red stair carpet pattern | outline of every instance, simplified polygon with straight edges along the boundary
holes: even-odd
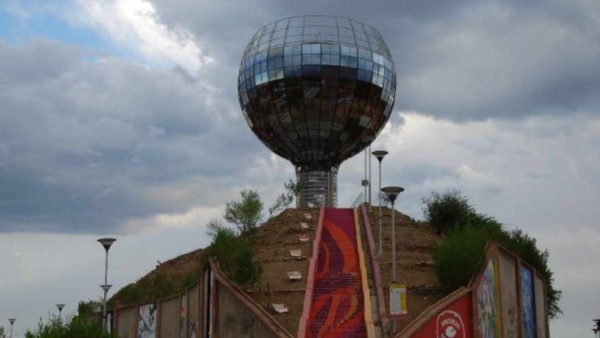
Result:
[[[354,215],[353,209],[344,209],[326,208],[324,217],[321,242],[319,248],[317,266],[314,278],[314,293],[308,321],[307,337],[367,337],[364,319],[364,300],[358,254]]]

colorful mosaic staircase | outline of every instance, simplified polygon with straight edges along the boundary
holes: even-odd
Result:
[[[325,212],[323,221],[322,236],[319,248],[317,265],[314,277],[314,290],[311,308],[307,323],[306,337],[367,337],[364,315],[364,300],[355,226],[354,213],[352,209],[339,209],[327,208]]]

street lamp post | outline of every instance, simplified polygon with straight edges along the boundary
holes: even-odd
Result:
[[[103,309],[102,324],[105,331],[107,327],[106,315],[106,311],[107,293],[111,286],[107,282],[108,258],[108,252],[111,246],[117,239],[111,238],[102,238],[97,241],[104,247],[106,253],[105,260],[105,275],[104,284],[100,286],[104,292],[103,305]]]
[[[15,318],[10,318],[9,321],[11,325],[10,332],[10,338],[12,338],[13,330],[13,325],[16,320]]]
[[[368,191],[369,196],[368,200],[369,206],[369,211],[373,210],[372,209],[372,189],[371,185],[372,181],[371,174],[371,158],[369,155],[368,164],[368,182],[369,180]],[[371,151],[371,145],[369,145],[368,150],[370,153]]]
[[[379,236],[378,251],[377,255],[380,256],[384,255],[383,254],[382,243],[383,234],[382,236],[382,202],[380,197],[379,200]],[[377,159],[379,163],[379,191],[381,191],[381,164],[383,159],[388,153],[387,151],[383,150],[376,150],[378,151],[373,151],[372,153]]]
[[[63,307],[64,309],[65,304],[56,304],[56,308],[57,307],[59,311],[58,318],[59,326],[61,322],[61,314]]]
[[[369,202],[368,197],[368,187],[369,183],[368,178],[367,164],[368,156],[368,150],[369,149],[365,148],[364,155],[365,164],[364,168],[365,170],[364,174],[364,178],[361,183],[364,188],[364,197],[363,199],[364,203],[368,203]]]
[[[385,193],[387,197],[391,202],[392,206],[392,221],[391,219],[392,225],[392,282],[395,283],[397,282],[396,273],[396,255],[395,244],[396,240],[395,235],[395,210],[394,205],[397,197],[405,188],[394,186],[389,186],[380,189]]]

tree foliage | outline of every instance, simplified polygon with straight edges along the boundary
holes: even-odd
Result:
[[[251,285],[258,281],[262,272],[260,264],[254,260],[252,251],[245,239],[240,236],[236,236],[235,232],[231,229],[223,227],[216,229],[211,244],[207,249],[205,258],[214,257],[217,261],[221,270],[235,282],[241,285]]]
[[[262,216],[263,204],[257,192],[252,190],[243,190],[241,193],[241,199],[238,201],[230,201],[226,203],[226,207],[223,216],[225,220],[235,225],[239,232],[243,234],[255,232],[256,227]]]
[[[276,214],[284,210],[290,206],[296,199],[297,202],[299,193],[305,188],[303,182],[295,182],[291,179],[286,183],[284,183],[285,192],[278,196],[274,204],[269,209],[269,218]]]
[[[547,250],[542,251],[537,246],[536,240],[518,229],[510,231],[505,230],[502,225],[492,217],[477,213],[467,198],[463,196],[457,191],[449,191],[442,194],[432,193],[431,197],[423,200],[426,219],[439,233],[446,234],[445,241],[439,245],[433,248],[434,268],[439,281],[446,290],[450,291],[467,284],[472,276],[483,262],[485,245],[489,241],[494,241],[517,255],[524,261],[533,266],[542,276],[546,280],[548,308],[550,318],[554,318],[562,312],[558,304],[561,296],[561,291],[554,288],[553,283],[553,274],[548,265],[548,258],[549,254]]]
[[[117,338],[116,334],[109,334],[104,330],[98,317],[95,312],[97,309],[97,302],[92,301],[80,302],[78,308],[78,314],[73,317],[68,317],[59,321],[57,317],[51,317],[44,321],[40,319],[37,327],[33,330],[27,330],[25,334],[25,338]]]
[[[439,234],[445,233],[456,226],[460,226],[470,224],[470,220],[476,213],[474,209],[470,204],[468,198],[461,195],[459,191],[455,190],[450,190],[441,194],[436,192],[432,192],[430,197],[423,199],[425,219],[436,231]]]

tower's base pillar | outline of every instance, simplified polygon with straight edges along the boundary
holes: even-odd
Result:
[[[329,171],[308,171],[296,170],[297,179],[297,183],[303,187],[298,196],[298,207],[303,208],[315,206],[337,207],[337,168],[333,168]]]

